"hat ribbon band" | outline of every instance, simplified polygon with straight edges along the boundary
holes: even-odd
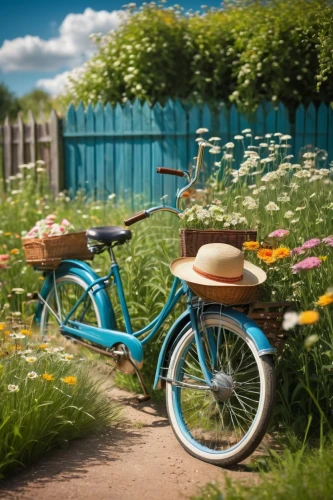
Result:
[[[193,270],[204,277],[210,279],[220,282],[225,283],[234,283],[242,280],[243,279],[243,275],[236,277],[223,277],[210,274],[203,271],[199,269],[194,265],[193,266]]]

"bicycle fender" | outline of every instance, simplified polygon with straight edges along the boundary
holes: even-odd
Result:
[[[101,316],[102,328],[116,330],[116,323],[114,311],[108,294],[106,290],[105,291],[106,286],[103,282],[95,286],[92,292]],[[67,274],[71,274],[76,276],[83,280],[88,285],[100,278],[87,263],[76,260],[64,260],[55,271],[55,277],[57,279]],[[47,276],[40,293],[40,294],[45,300],[53,286],[53,270]],[[39,301],[36,308],[35,315],[35,322],[40,323],[41,314],[44,305]]]
[[[244,314],[230,307],[222,309],[222,315],[237,322],[242,329],[246,332],[248,336],[253,342],[258,352],[259,356],[270,355],[274,354],[276,350],[271,346],[266,336],[253,320]],[[159,379],[162,370],[166,370],[168,368],[165,364],[169,352],[187,330],[191,323],[189,312],[185,311],[174,323],[168,332],[165,338],[159,355],[154,382],[154,389],[160,389]],[[221,313],[220,305],[215,304],[204,307],[204,313]]]

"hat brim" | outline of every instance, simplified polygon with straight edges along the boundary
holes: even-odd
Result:
[[[171,273],[182,280],[200,285],[215,286],[219,287],[224,286],[230,286],[234,287],[241,286],[255,286],[261,284],[266,280],[267,276],[265,271],[246,260],[244,262],[243,279],[235,283],[226,283],[207,278],[196,272],[193,268],[195,257],[180,257],[171,262],[170,267]]]

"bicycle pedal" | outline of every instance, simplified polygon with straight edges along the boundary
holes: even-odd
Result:
[[[146,394],[140,394],[142,395],[138,395],[136,399],[137,399],[137,401],[141,403],[144,402],[148,401],[152,398],[151,397],[149,394],[145,395]]]

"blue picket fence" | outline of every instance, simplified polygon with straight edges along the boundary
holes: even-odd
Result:
[[[63,130],[65,158],[65,188],[73,193],[83,189],[89,196],[99,199],[115,194],[117,200],[123,200],[135,207],[159,202],[163,196],[168,195],[168,203],[173,203],[176,191],[182,184],[183,180],[177,177],[156,174],[156,167],[161,166],[177,169],[188,169],[197,151],[196,130],[202,126],[210,130],[206,137],[217,136],[222,138],[221,145],[231,140],[235,143],[235,166],[239,165],[242,155],[241,144],[232,139],[244,129],[250,128],[254,136],[263,136],[267,133],[281,132],[292,136],[290,153],[296,157],[301,148],[310,145],[326,150],[329,156],[329,161],[333,161],[333,110],[324,103],[317,107],[312,103],[306,108],[302,105],[297,109],[295,123],[290,122],[288,111],[281,102],[276,109],[269,103],[263,103],[253,115],[247,116],[239,112],[235,106],[228,107],[222,104],[217,112],[208,106],[184,106],[178,101],[167,101],[164,107],[157,103],[152,108],[146,103],[142,104],[137,100],[132,104],[128,102],[122,107],[119,103],[113,108],[109,103],[104,107],[100,102],[95,108],[90,105],[85,109],[82,103],[76,109],[71,105],[65,118]],[[206,178],[210,175],[215,158],[207,158],[204,175]]]

